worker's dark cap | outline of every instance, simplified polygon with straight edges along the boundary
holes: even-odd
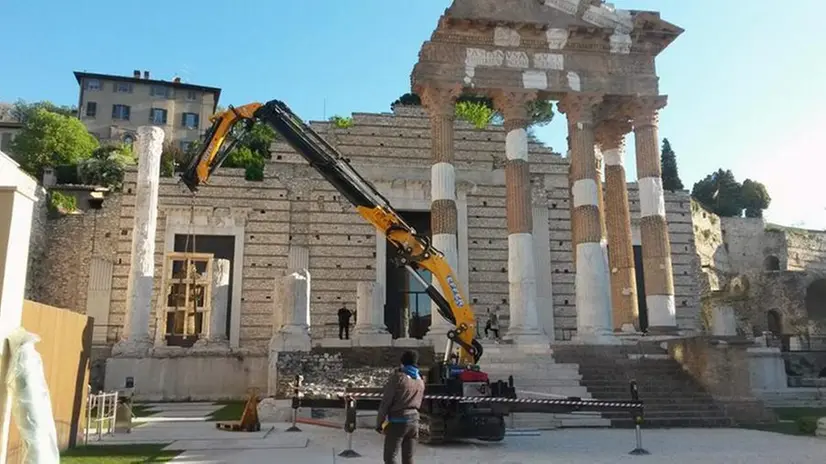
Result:
[[[410,365],[414,366],[418,365],[419,356],[417,352],[410,350],[403,352],[401,359],[401,365]]]

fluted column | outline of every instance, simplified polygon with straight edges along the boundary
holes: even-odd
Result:
[[[508,269],[510,321],[506,337],[518,344],[548,344],[548,339],[539,326],[537,300],[536,264],[534,260],[533,213],[528,154],[528,140],[527,129],[529,122],[528,104],[536,98],[535,92],[498,92],[493,96],[495,105],[503,113],[506,136],[506,162],[505,169],[506,191],[506,208],[508,239]]]
[[[667,103],[667,98],[663,96],[643,97],[635,99],[629,107],[632,117],[635,136],[637,172],[639,188],[641,218],[640,223],[641,241],[645,282],[646,301],[649,331],[656,332],[672,332],[676,330],[676,312],[674,295],[673,272],[661,174],[661,165],[658,132],[658,112]]]
[[[429,114],[431,126],[431,151],[432,155],[431,178],[431,230],[433,246],[443,253],[453,272],[457,273],[454,279],[458,283],[458,261],[457,214],[454,157],[454,139],[455,99],[460,93],[461,88],[454,86],[428,86],[416,90]],[[446,342],[446,333],[453,328],[452,324],[440,316],[435,303],[431,305],[431,325],[427,336],[437,347]],[[439,289],[446,298],[450,298],[450,292],[442,288],[434,276],[432,281],[434,286]]]
[[[609,120],[599,123],[596,132],[597,143],[602,151],[605,169],[605,209],[604,213],[607,235],[609,264],[611,279],[611,297],[613,312],[613,329],[618,330],[627,329],[632,326],[638,327],[639,313],[628,196],[624,163],[625,150],[624,137],[632,129],[628,122],[617,120]]]
[[[594,107],[602,100],[600,95],[573,93],[565,96],[559,103],[559,110],[567,116],[571,147],[571,174],[573,198],[572,230],[574,247],[576,255],[576,277],[577,335],[575,340],[582,343],[610,343],[614,341],[610,298],[610,283],[607,258],[602,242],[602,224],[599,206],[599,186],[596,180],[596,167],[594,125]]]

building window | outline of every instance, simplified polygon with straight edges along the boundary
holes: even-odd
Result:
[[[126,105],[116,104],[113,105],[112,116],[113,119],[122,120],[130,120],[130,106]]]
[[[199,126],[199,115],[196,113],[182,113],[182,126],[188,129],[197,129]]]
[[[152,108],[150,112],[150,122],[154,124],[167,124],[167,109]]]
[[[150,96],[154,97],[158,97],[169,98],[171,92],[169,88],[164,86],[154,85],[150,87]]]
[[[122,139],[124,144],[128,146],[132,146],[134,142],[134,137],[130,134],[125,134]]]
[[[96,102],[95,102],[89,101],[91,102],[87,102],[86,109],[86,117],[95,118],[96,116],[96,111],[97,107]]]
[[[0,135],[0,150],[8,152],[9,150],[12,139],[12,134],[7,132],[6,133],[2,133],[2,135]]]
[[[180,147],[182,151],[186,153],[192,145],[194,143],[191,141],[180,141]]]
[[[85,82],[85,89],[88,90],[93,91],[97,91],[102,89],[102,87],[101,83],[99,79],[86,79]]]
[[[196,101],[197,99],[197,92],[195,91],[188,91],[186,96],[186,100],[191,101]]]
[[[116,82],[114,85],[114,92],[119,93],[132,93],[133,89],[133,84],[129,83],[120,82]]]

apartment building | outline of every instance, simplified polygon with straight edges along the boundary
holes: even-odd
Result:
[[[151,79],[148,71],[135,70],[132,76],[124,76],[79,72],[73,72],[80,87],[78,116],[92,135],[102,141],[119,141],[131,144],[135,139],[137,128],[143,125],[152,124],[163,128],[166,134],[165,140],[178,144],[185,149],[189,144],[198,139],[209,126],[209,117],[216,111],[221,89],[212,87],[184,83],[177,77],[170,81]]]

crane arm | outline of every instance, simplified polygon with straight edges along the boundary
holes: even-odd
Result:
[[[454,344],[459,346],[458,361],[462,365],[476,364],[484,351],[475,336],[475,317],[456,275],[441,252],[432,246],[428,237],[419,234],[411,227],[370,182],[361,176],[339,152],[297,116],[282,101],[274,100],[264,104],[252,103],[216,114],[211,118],[212,124],[199,148],[181,175],[181,180],[191,191],[196,192],[199,186],[207,183],[210,176],[225,160],[234,144],[226,141],[236,124],[243,123],[249,128],[256,121],[265,122],[278,133],[318,172],[352,203],[363,218],[375,226],[396,249],[395,262],[409,271],[424,287],[427,293],[437,306],[439,314],[454,325],[454,329],[449,332],[445,360],[448,361],[455,348]],[[416,269],[426,269],[438,280],[442,293],[419,276]]]

